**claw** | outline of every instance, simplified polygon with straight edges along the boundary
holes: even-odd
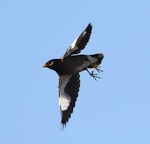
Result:
[[[99,68],[97,68],[95,69],[99,72],[103,72],[104,71]]]

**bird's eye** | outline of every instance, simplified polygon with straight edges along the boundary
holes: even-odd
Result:
[[[50,66],[52,66],[54,62],[55,61],[51,61],[49,65]]]

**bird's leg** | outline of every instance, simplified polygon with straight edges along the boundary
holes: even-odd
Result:
[[[90,74],[90,72],[86,67],[86,69],[90,76],[92,76],[96,81],[97,79],[98,78],[102,78],[97,76],[99,74],[94,74],[94,72],[93,70]]]

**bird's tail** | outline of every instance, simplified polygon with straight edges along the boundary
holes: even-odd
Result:
[[[104,54],[100,53],[98,54],[89,55],[87,58],[88,58],[88,59],[91,63],[92,64],[87,67],[89,68],[93,68],[94,65],[94,67],[98,67],[98,65],[100,65],[104,57]]]

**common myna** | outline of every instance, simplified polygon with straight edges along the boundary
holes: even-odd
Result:
[[[50,60],[43,65],[43,69],[44,68],[46,67],[55,70],[59,76],[59,102],[61,113],[61,122],[63,126],[65,126],[71,116],[71,114],[75,105],[76,99],[77,99],[80,85],[80,77],[79,73],[84,70],[87,70],[90,75],[96,80],[96,78],[100,78],[93,71],[91,72],[87,69],[91,68],[95,68],[98,72],[101,71],[98,67],[101,63],[101,62],[104,57],[105,56],[101,53],[90,55],[75,55],[79,53],[80,53],[82,49],[84,49],[90,37],[92,29],[92,25],[90,24],[89,23],[85,30],[81,33],[79,37],[78,36],[60,59],[54,59]]]

